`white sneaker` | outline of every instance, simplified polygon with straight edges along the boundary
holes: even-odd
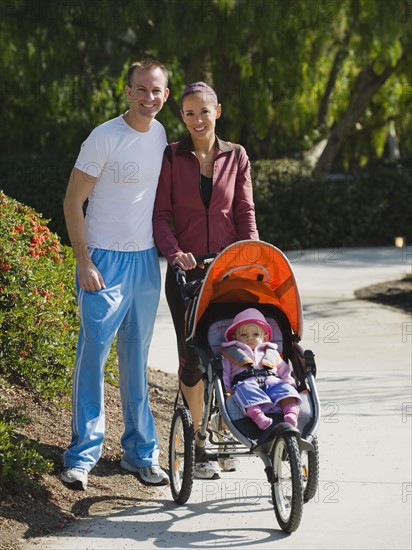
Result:
[[[61,479],[68,487],[72,489],[83,490],[87,490],[88,476],[88,471],[84,469],[80,468],[65,468],[61,474]]]
[[[212,417],[210,423],[211,428],[220,442],[226,442],[229,444],[224,446],[222,450],[226,452],[236,451],[236,447],[232,442],[237,442],[229,430],[224,430],[221,424],[221,418],[219,413],[215,413]],[[222,471],[231,472],[236,471],[239,465],[239,460],[236,458],[219,458],[218,463]],[[229,445],[231,441],[232,445]]]
[[[199,479],[219,479],[220,477],[218,467],[216,463],[211,461],[200,463],[195,463],[193,474],[194,478]]]
[[[157,486],[168,485],[170,481],[168,476],[166,472],[161,469],[159,465],[153,465],[145,467],[136,467],[132,465],[123,459],[121,459],[120,465],[122,469],[134,473],[145,483],[149,485]]]
[[[205,446],[201,447],[196,445],[195,448],[195,465],[193,473],[194,478],[199,479],[220,479],[219,470],[216,462],[208,460],[203,450],[210,446],[210,442],[205,442]]]

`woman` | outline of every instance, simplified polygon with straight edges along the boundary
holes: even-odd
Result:
[[[156,243],[168,262],[165,292],[176,332],[179,358],[179,374],[181,389],[192,415],[195,429],[201,424],[203,401],[203,387],[198,357],[192,348],[187,345],[184,338],[184,320],[185,308],[175,278],[172,266],[178,266],[186,271],[188,281],[202,277],[202,272],[196,263],[195,257],[218,252],[238,240],[259,239],[255,217],[249,159],[243,147],[220,140],[215,133],[216,120],[221,116],[221,106],[213,89],[202,81],[190,85],[184,90],[181,100],[181,115],[189,133],[180,141],[169,145],[165,151],[154,208],[153,224]],[[204,478],[218,478],[215,465],[209,462],[196,465],[194,476]]]

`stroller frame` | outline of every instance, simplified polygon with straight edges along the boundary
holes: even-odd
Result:
[[[203,285],[214,265],[224,253],[231,252],[234,247],[242,248],[256,242],[239,241],[216,256],[201,284],[186,283],[185,272],[176,269],[177,280],[187,306],[186,323],[187,337],[199,356],[204,387],[204,405],[201,425],[196,435],[199,442],[209,440],[210,446],[203,448],[195,447],[194,427],[188,406],[176,404],[172,422],[169,449],[169,458],[172,496],[177,503],[184,504],[191,495],[195,460],[199,462],[229,458],[256,456],[262,460],[267,479],[270,485],[276,518],[283,531],[290,533],[298,529],[303,511],[303,503],[314,497],[317,490],[319,471],[318,445],[316,436],[320,417],[320,402],[315,382],[316,368],[313,352],[302,348],[299,344],[301,332],[301,311],[293,318],[294,331],[278,297],[272,303],[227,301],[233,299],[226,293],[222,301],[208,303],[205,309],[201,304]],[[284,360],[291,364],[297,387],[309,410],[307,417],[296,428],[284,422],[282,413],[265,413],[273,419],[273,425],[262,432],[248,417],[243,415],[233,401],[225,396],[222,375],[222,357],[210,343],[210,332],[216,333],[216,325],[221,324],[218,332],[219,340],[235,315],[246,307],[253,307],[260,310],[276,328],[283,345],[282,352]],[[208,425],[214,411],[219,412],[227,428],[237,441],[228,443],[220,441]],[[293,279],[296,305],[300,309],[300,301],[292,271],[288,261],[281,251],[266,243],[259,242],[259,246],[272,253],[287,266]],[[235,271],[230,270],[232,278],[237,279]],[[242,289],[249,284],[241,279]],[[242,279],[246,272],[242,271]]]

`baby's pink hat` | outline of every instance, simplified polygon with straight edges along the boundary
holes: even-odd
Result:
[[[267,332],[269,341],[272,339],[272,330],[270,326],[261,312],[253,308],[249,308],[239,313],[234,317],[232,325],[227,329],[225,333],[225,337],[226,341],[232,341],[234,333],[239,326],[250,323],[254,323],[260,326]]]

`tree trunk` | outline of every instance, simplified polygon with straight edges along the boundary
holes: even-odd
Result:
[[[352,34],[352,30],[350,27],[346,32],[341,45],[335,56],[323,97],[320,103],[318,111],[318,128],[325,127],[331,99],[336,86],[336,82],[343,63],[349,52],[348,47]]]
[[[335,89],[337,78],[344,59],[347,55],[348,52],[343,50],[339,50],[336,55],[334,61],[329,77],[324,94],[320,103],[318,111],[318,128],[321,128],[326,125],[326,121],[329,109],[331,98]]]
[[[338,153],[344,142],[353,131],[356,124],[364,113],[370,102],[373,96],[383,85],[392,74],[396,70],[397,66],[388,66],[381,74],[377,75],[370,65],[360,72],[355,84],[353,96],[348,108],[342,117],[340,121],[336,124],[331,133],[326,146],[315,167],[314,173],[319,181],[323,181],[329,172]]]

